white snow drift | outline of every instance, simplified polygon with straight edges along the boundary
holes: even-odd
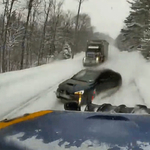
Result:
[[[83,54],[77,54],[74,60],[64,60],[52,63],[52,64],[45,65],[38,67],[33,68],[24,70],[22,71],[18,71],[1,74],[0,77],[1,81],[0,82],[0,119],[4,116],[11,112],[13,110],[20,107],[20,105],[22,105],[28,101],[32,101],[35,96],[36,96],[38,100],[42,96],[41,94],[49,89],[49,92],[53,94],[55,96],[54,92],[56,87],[57,87],[57,83],[61,82],[77,72],[78,72],[78,70],[82,69],[82,64],[81,60]],[[56,97],[50,97],[48,98],[49,104],[50,102],[49,108],[51,108],[52,104],[56,101]],[[43,96],[42,102],[43,103],[38,106],[42,106],[42,104],[47,105],[47,101]],[[40,108],[44,109],[43,107]],[[36,102],[35,105],[37,104]]]

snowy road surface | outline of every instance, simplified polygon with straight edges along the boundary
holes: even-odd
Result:
[[[26,108],[33,104],[34,108],[32,106],[32,109],[28,109],[27,112],[33,112],[37,110],[41,110],[45,108],[46,106],[46,109],[52,109],[56,102],[57,102],[56,99],[54,91],[55,91],[59,83],[65,80],[73,75],[81,69],[83,68],[82,65],[82,61],[81,61],[84,54],[80,54],[76,56],[74,60],[66,60],[55,62],[52,64],[45,65],[43,66],[25,70],[2,74],[0,76],[1,80],[0,84],[1,88],[0,93],[0,119],[8,118],[12,116],[12,114],[16,116],[16,112],[19,112],[19,115],[23,113]]]
[[[82,59],[85,53],[80,53],[72,60],[66,60],[55,62],[54,63],[20,71],[11,72],[0,75],[1,80],[0,83],[0,119],[16,117],[17,116],[45,109],[51,109],[58,110],[63,109],[63,105],[58,102],[55,95],[54,90],[55,92],[59,83],[68,78],[83,68],[82,63]],[[109,68],[119,72],[122,76],[123,80],[123,84],[119,91],[113,95],[102,100],[100,100],[101,96],[95,99],[95,103],[101,104],[108,102],[114,105],[124,104],[128,106],[133,106],[137,104],[144,104],[150,107],[150,94],[149,89],[150,81],[149,76],[150,78],[150,64],[144,60],[140,54],[133,52],[134,53],[123,52],[119,52],[115,47],[110,47],[109,52],[109,58],[107,62],[100,66],[100,68]]]

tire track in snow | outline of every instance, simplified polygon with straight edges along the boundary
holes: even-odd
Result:
[[[8,119],[12,117],[10,116],[14,116],[13,115],[21,110],[26,107],[33,103],[39,99],[46,94],[53,91],[59,84],[65,80],[67,79],[62,79],[61,81],[57,82],[57,84],[51,86],[44,90],[32,97],[28,99],[20,105],[19,104],[19,108],[18,106],[12,109],[0,117],[0,120]]]
[[[140,91],[140,90],[137,85],[134,79],[133,82],[133,83],[137,89],[139,96],[141,99],[144,105],[146,105],[145,99],[143,97]]]
[[[129,84],[124,86],[122,85],[117,91],[112,94],[109,95],[109,93],[105,93],[105,96],[104,96],[100,94],[95,99],[93,102],[93,103],[98,104],[110,103],[112,105],[119,105],[124,104],[128,106],[137,104],[138,103],[144,105],[146,105],[145,101],[140,91],[140,90],[137,85],[135,81],[133,80],[131,80]],[[127,100],[126,102],[126,99],[120,100],[122,97],[126,96],[126,93],[130,92],[129,93],[130,96],[132,92],[133,91],[130,91],[126,90],[130,87],[132,87],[130,88],[135,90],[133,90],[134,94],[136,94],[136,98],[138,98],[138,102],[137,103],[135,99],[135,103],[129,101]],[[132,98],[133,100],[134,96],[133,98],[131,97],[129,96],[129,100],[130,99]]]

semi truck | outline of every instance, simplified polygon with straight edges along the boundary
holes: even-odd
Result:
[[[87,45],[85,53],[85,57],[83,59],[83,66],[93,66],[98,65],[104,62],[108,59],[108,55],[109,43],[105,40],[89,40],[91,41],[87,41]]]

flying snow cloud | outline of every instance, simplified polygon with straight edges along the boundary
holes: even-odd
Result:
[[[115,105],[125,104],[128,106],[134,106],[137,104],[142,104],[146,105],[150,107],[150,101],[149,103],[150,95],[149,90],[150,78],[149,80],[150,72],[150,63],[146,61],[140,53],[136,52],[120,52],[117,48],[113,47],[110,47],[109,52],[109,58],[107,62],[101,66],[100,65],[100,69],[101,67],[113,69],[113,70],[118,72],[122,75],[123,83],[122,87],[121,87],[120,91],[110,97],[109,97],[104,100],[100,101],[100,97],[95,101],[102,103],[107,102],[111,103]]]

